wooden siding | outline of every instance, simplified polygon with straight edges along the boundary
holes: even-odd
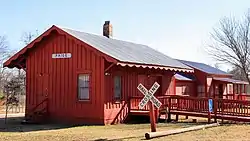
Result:
[[[76,121],[82,123],[94,123],[103,124],[103,120],[104,110],[103,112],[104,90],[104,59],[94,51],[89,46],[70,37],[56,33],[58,32],[53,32],[36,45],[30,52],[26,61],[27,79],[27,97],[26,104],[27,112],[38,104],[41,100],[47,96],[49,99],[49,110],[51,118],[54,118],[60,120],[65,120]],[[90,83],[90,101],[78,101],[77,96],[77,82],[79,73],[86,73],[86,72],[91,74]],[[73,57],[65,59],[52,59],[52,53],[71,53]]]
[[[196,84],[195,82],[196,88],[195,93],[196,91],[195,95],[199,97],[204,97],[208,94],[206,93],[207,89],[207,74],[203,72],[196,69],[194,69],[194,75],[196,79]],[[198,90],[202,88],[204,90],[200,91],[202,90]]]
[[[148,71],[150,69],[132,68],[127,67],[121,68],[123,67],[113,66],[108,72],[105,77],[105,93],[104,110],[104,114],[105,124],[107,124],[121,122],[128,116],[128,103],[127,103],[130,96],[143,96],[137,89],[137,87],[139,83],[143,83],[148,90],[156,80],[161,86],[159,90],[157,91],[155,95],[161,95],[173,93],[174,89],[171,79],[173,75],[173,73],[169,72],[170,73],[165,73],[161,70]],[[122,79],[122,97],[120,101],[115,100],[114,97],[114,91],[113,93],[114,84],[113,77],[116,75],[120,75]],[[133,105],[133,103],[130,104],[133,106],[139,106],[137,105]],[[150,74],[149,80],[147,74]]]
[[[196,86],[195,88],[195,83],[191,81],[176,81],[176,95],[184,95],[195,96]]]

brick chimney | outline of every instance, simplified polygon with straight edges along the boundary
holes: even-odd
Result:
[[[111,21],[105,21],[105,22],[103,26],[103,36],[105,36],[109,38],[112,37],[112,26],[110,22]]]

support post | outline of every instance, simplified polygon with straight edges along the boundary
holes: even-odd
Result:
[[[159,109],[157,107],[155,110],[155,115],[156,123],[160,122],[159,121]]]
[[[217,115],[218,103],[219,101],[215,99],[214,100],[214,122],[217,122]]]
[[[235,84],[233,84],[233,99],[235,99]]]
[[[168,107],[168,117],[167,122],[171,122],[171,98],[169,96]]]
[[[104,72],[106,72],[112,67],[116,64],[113,63],[105,69]]]
[[[151,132],[156,132],[156,126],[155,113],[154,106],[152,102],[149,103],[150,107],[150,118],[151,128]]]
[[[208,112],[208,123],[211,123],[211,112]]]
[[[127,107],[128,105],[128,114],[130,114],[131,110],[131,105],[130,100],[131,102],[131,97],[129,97],[128,100],[127,105],[128,103]]]
[[[177,113],[176,116],[176,122],[178,122],[179,115]]]
[[[240,96],[242,93],[242,84],[240,84]]]
[[[221,109],[222,121],[221,121],[223,125],[224,119],[224,105],[223,98],[221,101],[220,99]]]

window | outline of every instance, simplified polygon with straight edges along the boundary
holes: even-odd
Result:
[[[121,76],[115,76],[114,79],[114,98],[117,99],[121,99]]]
[[[203,97],[205,96],[205,86],[201,85],[199,85],[198,88],[198,96]]]
[[[234,94],[238,94],[238,90],[237,92],[238,88],[237,90],[237,85],[236,83],[233,87],[235,88],[233,88],[234,90]]]
[[[189,93],[190,89],[189,91],[189,86],[182,86],[182,94],[185,95],[189,95],[190,91]]]
[[[88,74],[79,74],[78,79],[78,99],[81,100],[88,100],[90,99],[89,94],[90,96],[90,89],[89,85],[90,81],[89,82],[90,78],[90,75]]]
[[[233,94],[233,84],[228,84],[228,94]]]

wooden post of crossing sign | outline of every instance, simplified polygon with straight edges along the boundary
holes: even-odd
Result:
[[[148,102],[150,101],[150,116],[151,128],[151,132],[156,132],[156,122],[154,110],[154,106],[155,106],[159,109],[162,104],[154,95],[154,94],[158,89],[161,86],[156,82],[155,82],[152,87],[148,90],[141,84],[139,84],[137,88],[144,96],[144,98],[140,101],[139,106],[140,109],[143,109]]]

